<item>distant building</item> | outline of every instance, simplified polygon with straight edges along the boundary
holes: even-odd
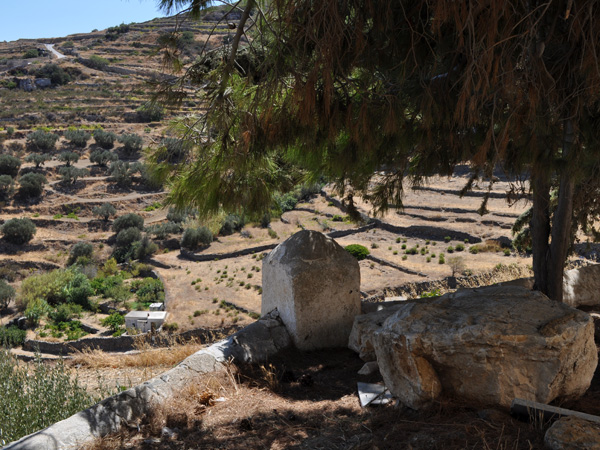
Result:
[[[166,319],[167,312],[163,311],[130,311],[125,317],[125,325],[127,329],[135,329],[142,334],[150,331],[153,329],[157,331],[161,328]]]
[[[149,305],[149,310],[152,311],[164,311],[164,303],[153,303]]]

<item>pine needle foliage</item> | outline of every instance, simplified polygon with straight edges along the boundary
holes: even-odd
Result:
[[[537,278],[547,261],[564,262],[573,232],[579,224],[591,225],[599,216],[600,148],[597,130],[600,123],[600,43],[600,0],[450,2],[443,0],[327,0],[321,1],[275,0],[268,2],[252,0],[230,6],[242,12],[230,44],[209,51],[187,68],[175,52],[165,48],[165,63],[179,71],[179,81],[162,86],[157,97],[178,103],[191,97],[201,97],[207,113],[179,122],[180,137],[194,145],[185,163],[172,164],[152,154],[150,158],[156,175],[171,182],[171,203],[196,206],[202,214],[220,209],[266,211],[275,192],[289,189],[300,181],[324,177],[344,193],[362,195],[379,212],[401,204],[404,182],[421,183],[428,175],[449,174],[457,163],[469,161],[475,178],[492,178],[492,172],[499,162],[512,175],[528,170],[537,194],[533,217],[534,270]],[[162,8],[185,7],[197,16],[207,2],[162,0]],[[549,191],[556,187],[560,199],[555,212],[550,209]],[[562,279],[557,267],[549,278]]]

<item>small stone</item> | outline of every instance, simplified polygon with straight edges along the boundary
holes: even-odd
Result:
[[[361,369],[358,372],[359,375],[367,376],[372,374],[379,370],[379,367],[377,361],[372,361],[365,363]]]

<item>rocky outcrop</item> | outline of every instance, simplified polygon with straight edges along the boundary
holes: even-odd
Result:
[[[263,290],[262,299],[262,315],[277,309],[297,348],[304,350],[323,348],[342,347],[347,345],[354,318],[361,313],[360,290],[360,271],[358,261],[333,240],[318,232],[312,231],[300,231],[279,245],[263,260],[262,281]]]
[[[600,450],[600,424],[592,422],[576,417],[565,417],[556,421],[547,431],[545,435],[544,442],[547,447],[552,450]]]
[[[594,325],[590,316],[567,305],[550,301],[543,294],[512,286],[492,287],[464,290],[435,299],[409,301],[389,309],[389,316],[384,319],[385,310],[355,319],[350,347],[367,357],[375,355],[387,387],[405,405],[418,410],[438,397],[443,391],[482,403],[508,407],[515,397],[547,403],[558,397],[567,398],[581,396],[589,386],[597,364],[597,354],[594,342]]]
[[[575,307],[580,306],[593,306],[600,305],[600,264],[598,264],[565,271],[563,279],[563,302]]]

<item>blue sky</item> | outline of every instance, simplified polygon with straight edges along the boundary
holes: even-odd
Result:
[[[90,32],[94,29],[103,29],[123,23],[141,22],[165,15],[157,7],[158,0],[27,0],[22,2],[13,0],[2,0],[0,14],[0,41],[10,41],[22,38],[30,38],[34,39],[65,36],[69,34]]]

